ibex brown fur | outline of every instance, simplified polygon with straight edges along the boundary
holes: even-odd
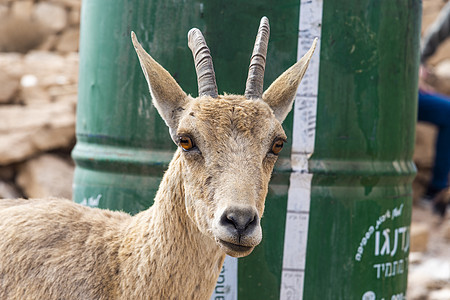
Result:
[[[84,299],[106,300],[119,299],[208,299],[212,293],[226,254],[237,257],[247,256],[262,239],[260,223],[271,173],[279,152],[286,137],[281,124],[291,107],[297,87],[306,69],[314,47],[297,63],[284,73],[261,95],[262,87],[247,86],[247,96],[218,95],[210,55],[200,31],[194,30],[189,33],[190,45],[196,60],[201,95],[195,99],[185,94],[172,77],[144,51],[133,33],[132,38],[156,107],[168,126],[172,137],[178,148],[162,181],[152,207],[132,217],[124,213],[85,207],[66,200],[57,199],[33,200],[0,200],[0,299]],[[265,61],[267,42],[266,48],[256,54],[258,61]],[[262,19],[263,34],[268,38],[268,20]],[[262,85],[262,79],[251,80]],[[255,69],[264,69],[264,64]]]

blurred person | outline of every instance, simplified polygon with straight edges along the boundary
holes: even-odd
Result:
[[[436,150],[431,182],[429,184],[424,197],[427,200],[433,202],[434,211],[438,213],[444,218],[450,194],[449,183],[450,161],[450,97],[437,93],[428,85],[425,82],[430,74],[430,70],[426,65],[427,59],[434,54],[441,42],[450,36],[450,2],[447,2],[434,23],[429,28],[425,34],[421,44],[421,63],[419,75],[418,120],[434,124],[438,127],[438,135],[436,143]]]

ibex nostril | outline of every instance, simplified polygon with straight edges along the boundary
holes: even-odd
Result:
[[[254,215],[253,216],[246,226],[246,227],[256,225],[257,221],[257,216],[256,214]]]
[[[221,218],[220,223],[221,225],[226,227],[228,226],[232,226],[237,229],[236,224],[236,222],[233,216],[234,215],[224,213]]]
[[[221,218],[220,224],[225,227],[229,230],[235,231],[236,230],[239,235],[251,231],[253,227],[255,227],[258,223],[258,217],[256,213],[251,209],[227,209],[223,214]]]

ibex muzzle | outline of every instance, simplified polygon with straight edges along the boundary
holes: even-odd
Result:
[[[220,218],[219,224],[224,230],[220,232],[224,232],[223,236],[219,237],[219,241],[223,246],[231,249],[237,253],[245,253],[249,251],[261,241],[260,218],[256,210],[252,207],[241,207],[233,206],[226,209],[222,214]]]

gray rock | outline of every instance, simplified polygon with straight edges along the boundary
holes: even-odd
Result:
[[[58,44],[56,48],[57,51],[66,53],[67,52],[74,52],[78,51],[80,33],[78,28],[72,28],[65,31],[64,32],[60,38]]]
[[[0,180],[0,199],[13,199],[22,197],[21,193],[18,190],[15,186],[11,184]]]
[[[0,106],[0,140],[0,165],[5,165],[23,160],[38,153],[53,149],[71,146],[75,137],[75,114],[73,106],[65,102],[54,103],[31,106]]]
[[[34,6],[33,17],[38,22],[43,25],[43,27],[49,31],[50,33],[62,31],[68,24],[68,20],[67,13],[65,7],[55,3],[39,2]]]
[[[428,300],[449,300],[450,298],[450,287],[448,287],[443,289],[434,291],[431,292],[428,297]]]
[[[74,166],[65,160],[55,155],[49,154],[44,154],[24,163],[19,169],[19,173],[17,177],[17,183],[23,190],[27,197],[32,198],[51,197],[49,196],[56,197],[71,198],[72,192],[72,183]]]
[[[11,76],[4,72],[0,72],[0,104],[4,103],[8,103],[12,101],[14,96],[18,93],[19,89],[19,81],[18,79]]]
[[[34,2],[31,0],[17,0],[13,2],[12,3],[11,8],[11,12],[15,17],[19,17],[25,19],[31,19],[31,14],[32,16]]]

